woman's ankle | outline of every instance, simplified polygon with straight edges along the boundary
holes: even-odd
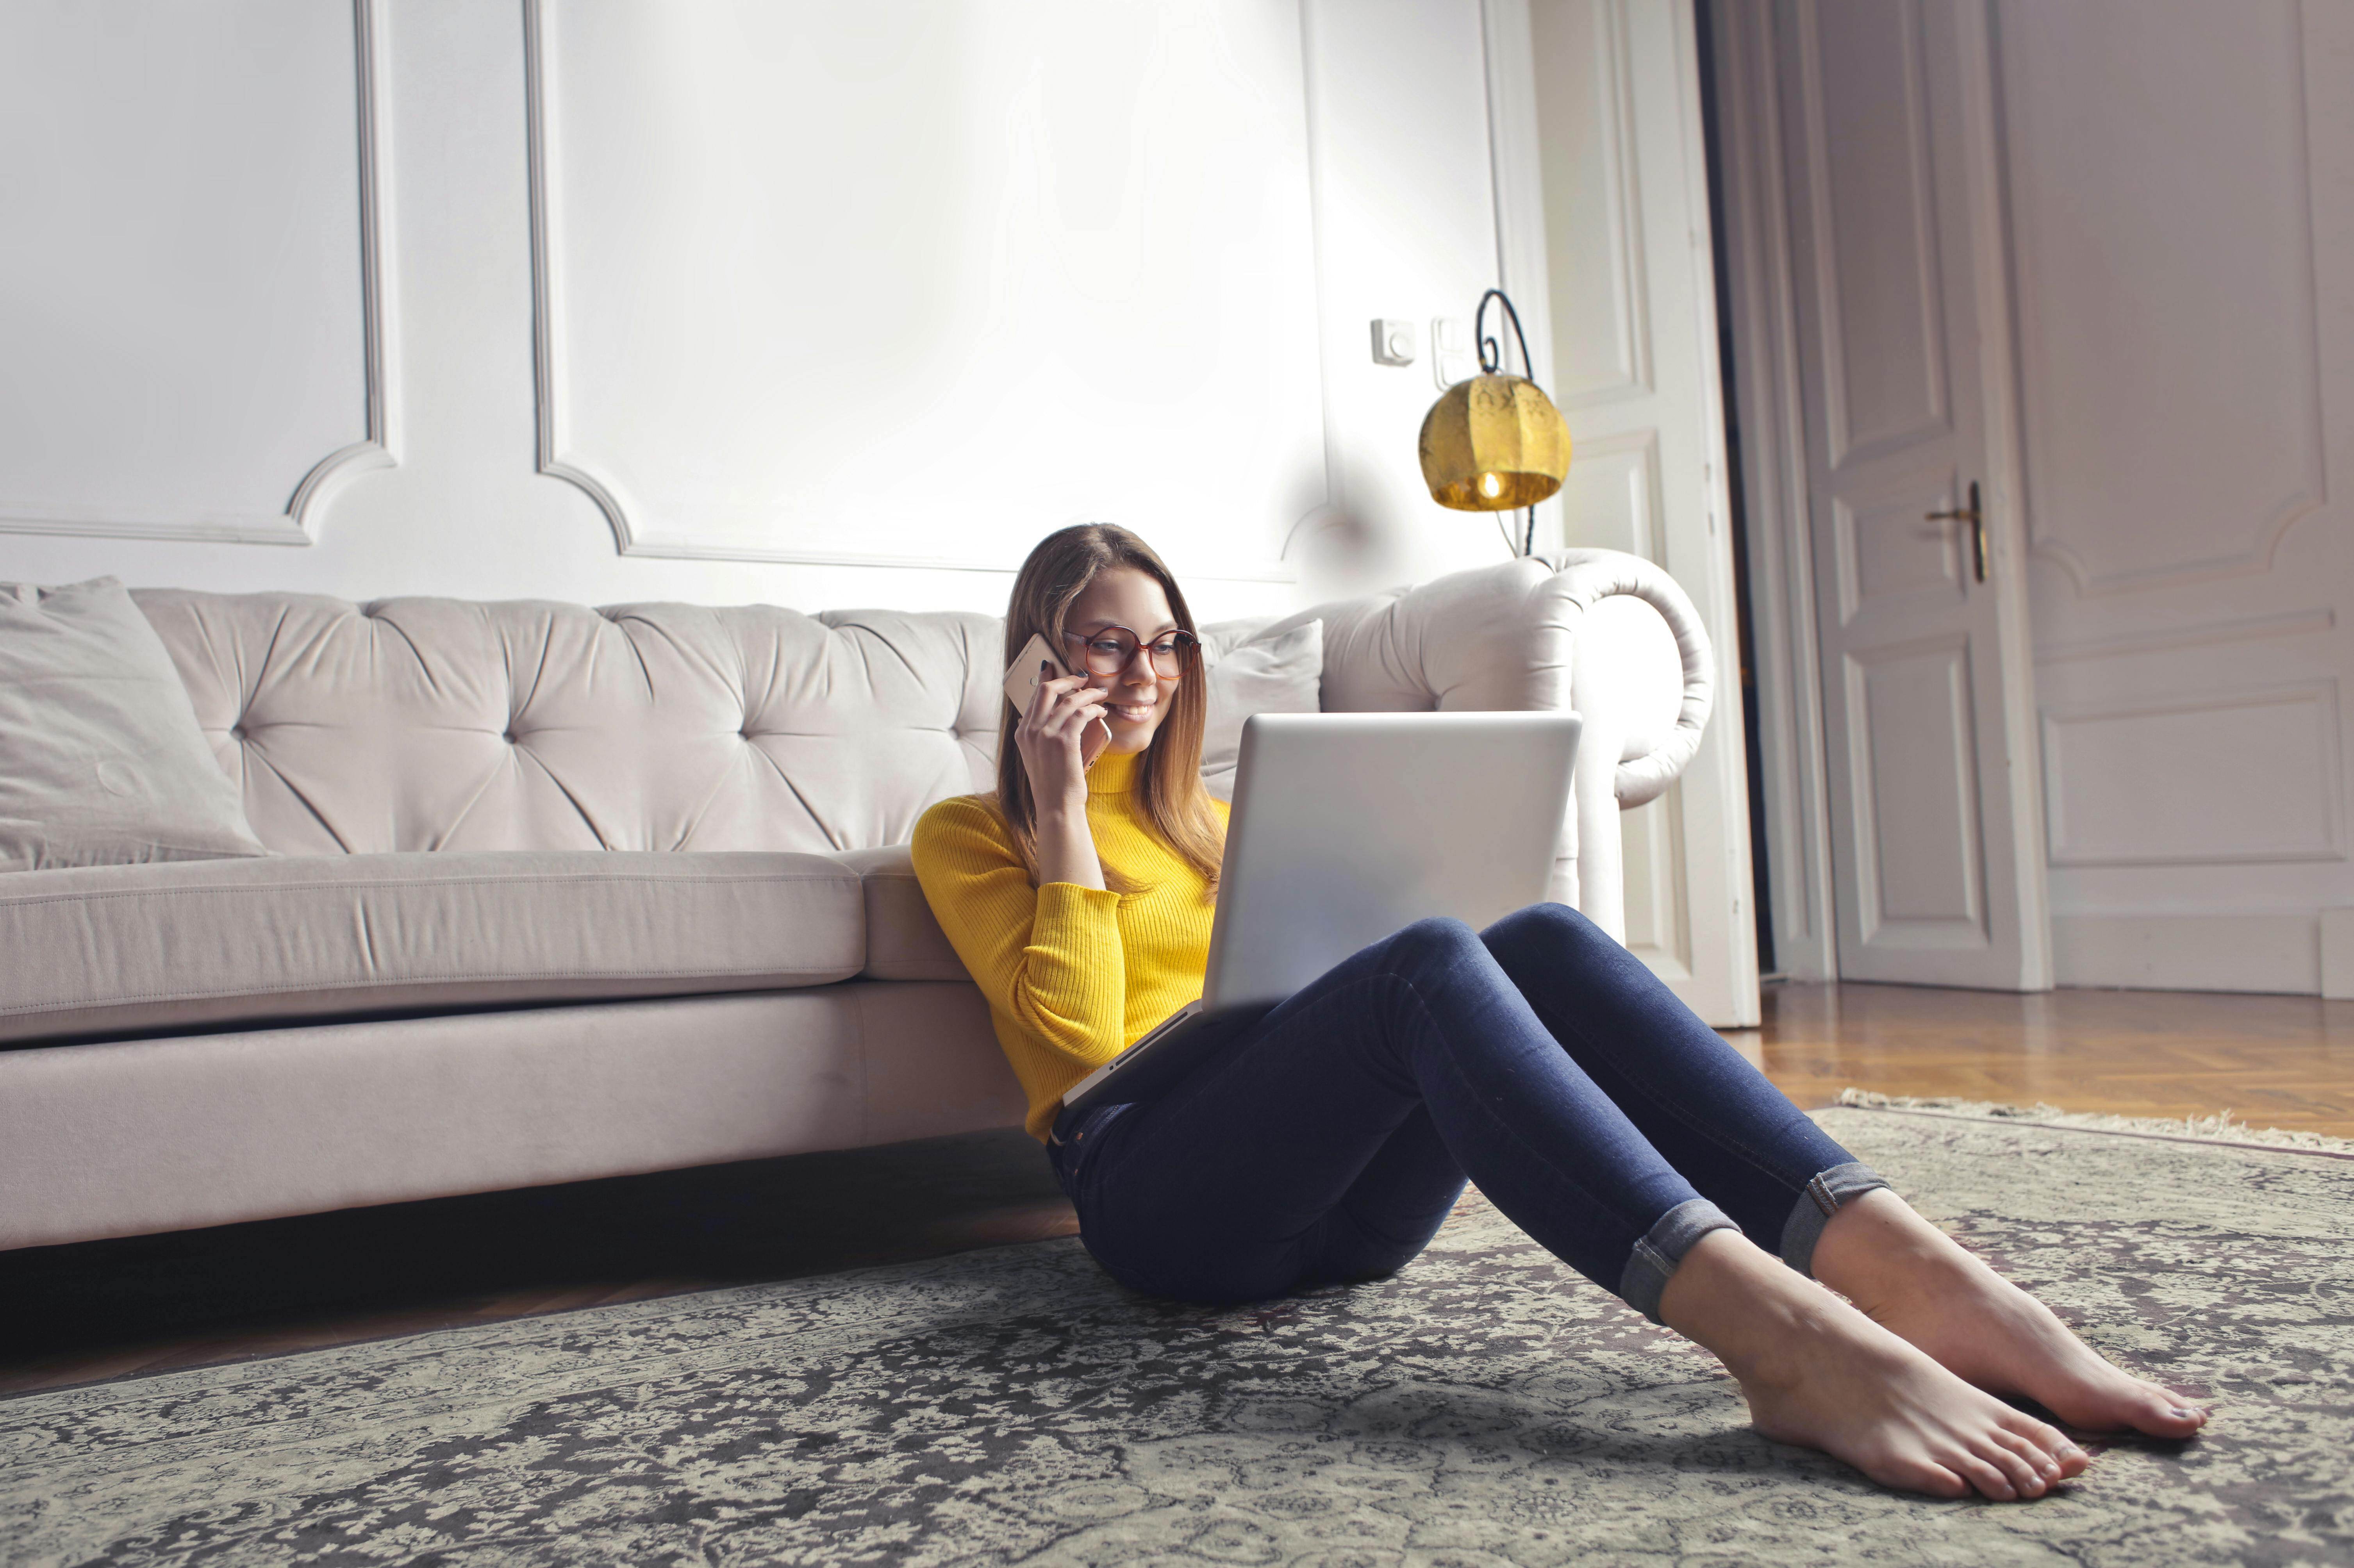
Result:
[[[1792,1335],[1819,1325],[1823,1312],[1837,1306],[1822,1290],[1734,1231],[1716,1231],[1705,1235],[1688,1251],[1659,1297],[1659,1317],[1667,1326],[1717,1355],[1739,1379],[1761,1374]]]
[[[1893,1292],[1915,1287],[1935,1277],[1985,1271],[1984,1266],[1949,1235],[1922,1217],[1890,1189],[1872,1189],[1843,1204],[1827,1222],[1813,1251],[1813,1277],[1853,1301],[1868,1305]]]

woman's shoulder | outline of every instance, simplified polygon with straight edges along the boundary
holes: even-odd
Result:
[[[918,821],[913,833],[911,850],[919,866],[926,861],[992,851],[1011,856],[1013,848],[1012,835],[991,795],[967,795],[943,799],[927,809]]]

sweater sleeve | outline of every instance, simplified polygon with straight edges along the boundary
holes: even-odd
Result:
[[[983,801],[967,796],[937,803],[919,821],[912,842],[914,869],[932,911],[965,967],[992,1006],[1013,1019],[1034,1046],[1090,1068],[1117,1054],[1124,1044],[1126,988],[1118,894],[1062,882],[1034,887],[1002,821]]]

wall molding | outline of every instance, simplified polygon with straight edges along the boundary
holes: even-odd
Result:
[[[2332,679],[2213,692],[2049,705],[2041,714],[2049,863],[2054,867],[2274,863],[2345,859],[2338,683]],[[2248,710],[2271,707],[2306,706],[2313,712],[2322,775],[2317,795],[2324,807],[2319,842],[2279,849],[2194,851],[2172,850],[2141,853],[2067,849],[2061,733],[2068,725]]]
[[[2325,408],[2319,350],[2321,321],[2315,233],[2308,90],[2301,68],[2293,83],[2296,186],[2302,197],[2298,207],[2301,297],[2296,302],[2305,317],[2306,330],[2298,335],[2306,355],[2296,377],[2306,406],[2299,432],[2306,441],[2298,488],[2253,525],[2245,549],[2177,564],[2102,574],[2074,547],[2040,521],[2033,488],[2031,440],[2025,493],[2030,551],[2060,567],[2078,599],[2191,585],[2269,573],[2284,538],[2298,521],[2327,507]],[[2023,343],[2037,307],[2032,270],[2020,263],[2029,242],[2016,220],[2013,227],[2015,315],[2013,332]],[[2301,63],[2306,58],[2303,7],[2290,0],[2285,9],[2296,39],[2294,57]],[[2016,132],[2000,105],[2005,121],[2005,147],[2016,149]]]
[[[304,546],[313,544],[318,517],[331,495],[356,473],[398,464],[398,393],[393,335],[387,328],[393,291],[388,247],[390,181],[388,117],[381,82],[386,43],[376,0],[353,0],[359,255],[361,276],[365,437],[322,457],[296,483],[282,512],[274,514],[198,513],[128,517],[101,509],[49,509],[38,514],[0,511],[0,533]]]
[[[2126,657],[2192,648],[2322,633],[2334,630],[2335,610],[2325,608],[2223,620],[2101,638],[2046,644],[2036,652],[2037,663],[2043,664]]]
[[[524,0],[524,48],[537,472],[574,485],[592,501],[613,533],[618,554],[630,556],[693,560],[943,570],[1008,575],[1014,569],[1002,558],[703,543],[651,533],[633,519],[633,503],[618,482],[571,446],[562,401],[567,353],[562,332],[563,282],[553,245],[561,214],[557,188],[560,153],[555,143],[551,105],[557,90],[548,48],[549,0]],[[1257,567],[1184,568],[1189,578],[1217,581],[1296,583],[1296,565],[1281,557]],[[1292,524],[1291,534],[1331,505],[1331,403],[1325,404],[1327,497]],[[1316,170],[1313,124],[1307,126],[1311,207]],[[1312,99],[1312,68],[1303,47],[1303,104]],[[1305,5],[1300,7],[1303,46],[1309,33]]]

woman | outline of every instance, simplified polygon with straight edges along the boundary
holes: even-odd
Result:
[[[1145,1293],[1230,1302],[1395,1272],[1422,1250],[1470,1178],[1499,1209],[1564,1261],[1723,1361],[1766,1436],[1829,1451],[1883,1484],[1948,1497],[2033,1498],[2084,1469],[2088,1458],[2060,1432],[1994,1396],[2026,1395],[2079,1428],[2189,1437],[2206,1415],[2100,1359],[2045,1309],[1916,1214],[1678,1001],[1638,960],[1565,906],[1534,905],[1477,934],[1458,921],[1421,921],[1344,960],[1148,1101],[1058,1115],[1063,1092],[1202,989],[1225,819],[1198,779],[1205,700],[1192,620],[1174,577],[1143,541],[1116,526],[1058,531],[1034,548],[1013,586],[1006,631],[1008,653],[1042,633],[1075,673],[1044,681],[1026,712],[1003,715],[996,796],[948,800],[926,813],[914,836],[915,870],[941,926],[982,991],[1090,1252],[1113,1277]]]

